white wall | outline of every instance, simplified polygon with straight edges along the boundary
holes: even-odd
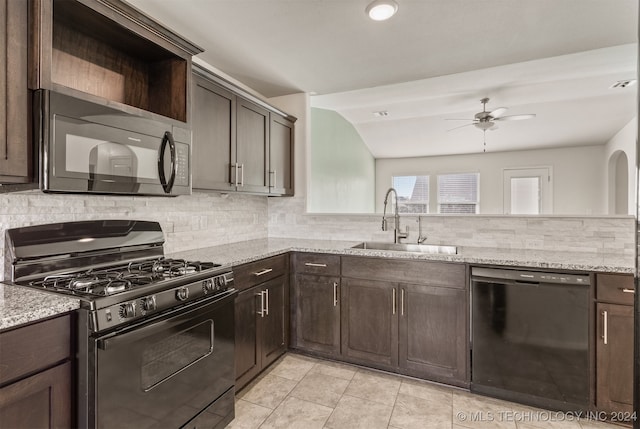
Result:
[[[550,149],[503,152],[431,157],[384,159],[376,159],[376,211],[381,212],[385,192],[391,185],[391,176],[406,175],[475,172],[480,172],[480,213],[485,214],[503,214],[503,168],[510,168],[552,166],[553,214],[586,215],[607,214],[605,170],[602,163],[605,150],[603,145]],[[431,200],[438,197],[432,191]]]
[[[615,180],[616,172],[614,171],[615,159],[611,158],[618,155],[619,151],[624,152],[627,158],[627,163],[628,173],[627,177],[628,181],[627,191],[628,195],[628,215],[635,215],[636,209],[636,180],[637,172],[636,161],[637,117],[633,119],[606,143],[603,161],[603,167],[606,173],[607,185],[606,190],[609,213],[613,213],[615,208]]]
[[[310,184],[307,196],[307,206],[309,211],[315,213],[372,213],[374,209],[375,177],[375,160],[354,126],[335,111],[311,107],[311,147],[310,156],[311,167],[308,173]]]

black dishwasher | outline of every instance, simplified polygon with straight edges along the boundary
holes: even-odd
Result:
[[[564,411],[583,411],[589,408],[589,321],[590,279],[589,275],[557,273],[476,267],[471,267],[471,308],[472,354],[471,391],[478,393],[545,408]]]

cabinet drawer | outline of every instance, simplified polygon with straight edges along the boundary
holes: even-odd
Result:
[[[288,255],[280,255],[249,263],[238,266],[233,268],[235,287],[239,290],[246,289],[282,275],[287,272],[288,260]]]
[[[293,265],[296,273],[298,273],[339,276],[340,274],[340,256],[327,254],[303,253],[295,253],[293,257],[294,258]]]
[[[634,279],[633,275],[625,274],[596,274],[596,297],[598,301],[604,301],[618,304],[633,305],[634,301]]]
[[[0,369],[0,384],[17,379],[23,376],[49,367],[70,357],[71,351],[70,339],[71,333],[70,315],[66,315],[57,318],[0,333]]]
[[[464,289],[466,285],[465,276],[465,265],[463,264],[423,261],[408,261],[396,259],[357,257],[342,257],[342,276],[346,277],[383,280],[401,283],[426,284],[432,286],[438,286]]]

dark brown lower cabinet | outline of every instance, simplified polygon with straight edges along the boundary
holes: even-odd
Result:
[[[71,387],[74,379],[70,359],[73,354],[71,342],[72,332],[72,316],[68,314],[33,324],[18,327],[0,332],[0,428],[66,428],[73,427],[74,402]]]
[[[609,413],[633,413],[633,325],[634,319],[633,306],[603,303],[597,303],[597,330],[599,337],[596,342],[596,370],[597,374],[596,402],[597,410]]]
[[[16,382],[0,389],[0,423],[2,427],[11,428],[68,428],[72,426],[71,411],[71,382],[72,378],[71,363],[67,362]]]
[[[342,350],[344,358],[361,363],[384,369],[392,370],[398,366],[398,320],[396,312],[396,296],[397,290],[395,284],[389,282],[370,280],[342,278]]]
[[[236,342],[235,353],[236,381],[236,390],[240,389],[287,350],[288,344],[287,332],[288,328],[288,280],[286,274],[240,292],[236,299],[235,316],[235,338]]]
[[[341,310],[342,358],[352,362],[422,378],[464,387],[468,387],[468,292],[465,279],[466,266],[458,264],[366,258],[342,257],[342,305]]]
[[[402,284],[398,287],[400,292],[399,337],[399,365],[403,373],[438,381],[449,382],[453,380],[465,381],[466,373],[466,340],[467,336],[466,295],[465,290],[421,285]]]
[[[340,352],[340,281],[339,277],[296,274],[295,279],[295,290],[294,294],[296,306],[294,310],[295,318],[295,329],[296,347],[331,356],[338,356]]]
[[[466,290],[358,279],[343,279],[343,293],[342,344],[344,357],[353,361],[422,378],[461,385],[466,382]]]

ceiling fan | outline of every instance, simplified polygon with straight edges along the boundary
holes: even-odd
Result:
[[[489,98],[484,98],[479,101],[483,104],[483,111],[475,114],[473,119],[460,119],[454,118],[445,120],[457,120],[472,121],[472,122],[447,130],[451,131],[456,129],[473,125],[477,128],[482,130],[483,134],[488,130],[494,130],[498,128],[497,123],[495,122],[504,121],[521,120],[534,118],[536,114],[525,114],[502,116],[508,109],[504,107],[497,108],[491,111],[486,111],[486,105],[489,101]],[[485,149],[486,152],[486,139],[483,138]]]

